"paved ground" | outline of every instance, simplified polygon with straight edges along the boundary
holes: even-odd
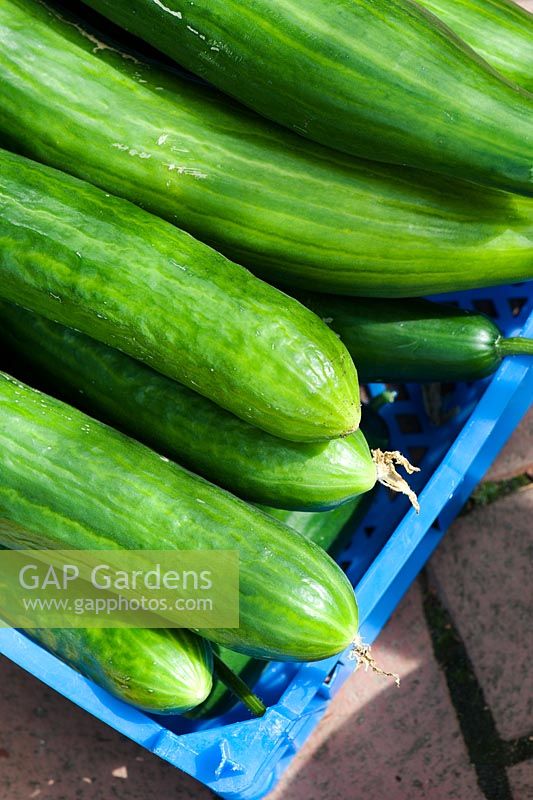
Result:
[[[533,450],[533,415],[531,411],[501,455],[465,513],[456,521],[426,570],[408,594],[374,647],[374,654],[383,666],[403,676],[399,690],[389,681],[361,671],[348,680],[315,732],[268,800],[384,800],[531,800],[533,796],[533,696],[530,637],[533,602],[531,583],[533,496],[531,457]],[[211,793],[92,718],[4,659],[0,663],[0,800],[111,800],[146,800],[150,797],[209,800]]]

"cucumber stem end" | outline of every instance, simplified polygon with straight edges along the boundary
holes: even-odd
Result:
[[[400,678],[397,673],[386,671],[379,666],[371,654],[371,646],[363,643],[358,635],[352,643],[349,659],[358,661],[356,669],[362,664],[367,672],[369,668],[373,673],[393,678],[398,688],[400,685]]]
[[[266,713],[266,708],[262,702],[251,690],[243,680],[224,663],[216,653],[213,653],[213,664],[215,673],[219,680],[245,705],[252,715],[259,717]]]
[[[421,470],[417,467],[413,466],[399,451],[383,451],[378,448],[371,451],[373,460],[376,467],[376,473],[377,481],[392,490],[406,495],[418,514],[420,509],[416,493],[412,490],[407,482],[396,470],[396,465],[402,466],[408,474],[412,474]]]
[[[533,356],[533,339],[518,337],[511,337],[509,338],[501,338],[497,341],[496,346],[498,353],[501,357],[516,355],[529,355]]]

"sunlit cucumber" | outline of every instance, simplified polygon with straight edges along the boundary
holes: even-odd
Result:
[[[148,712],[160,714],[178,714],[194,708],[208,696],[212,685],[212,658],[209,643],[187,630],[120,628],[49,628],[28,630],[28,635],[79,672],[120,699]],[[0,616],[5,616],[0,608]]]
[[[8,548],[71,549],[202,549],[237,550],[239,558],[240,627],[236,628],[202,628],[201,634],[210,640],[256,657],[280,660],[319,660],[343,651],[353,640],[357,631],[357,607],[351,585],[340,568],[320,548],[280,522],[178,466],[131,439],[67,405],[0,373],[0,544]]]
[[[410,0],[277,0],[196,0],[191,3],[164,3],[151,0],[85,0],[90,5],[126,29],[140,36],[192,71],[260,113],[310,139],[351,154],[383,162],[408,165],[528,194],[533,194],[533,100],[503,80],[437,18]]]
[[[208,88],[156,68],[102,40],[102,35],[63,18],[36,0],[4,0],[0,5],[0,27],[6,46],[0,47],[0,140],[10,147],[126,198],[181,227],[268,280],[315,291],[372,296],[412,296],[506,283],[533,277],[533,204],[530,200],[417,171],[366,162],[325,149],[260,118]],[[284,71],[301,97],[302,88],[317,86],[306,69],[303,81],[278,60],[277,75]],[[400,58],[383,61],[392,76],[413,48],[409,40]],[[434,126],[416,125],[398,134],[410,142],[414,133],[428,134]],[[514,136],[497,143],[504,160],[509,149],[523,150],[525,142],[514,148]],[[450,111],[451,94],[435,113],[435,126]],[[324,98],[334,99],[327,64],[321,69],[327,84]],[[261,72],[268,82],[275,57],[269,49],[268,66]],[[374,100],[388,91],[380,81],[379,92],[365,91]],[[238,314],[221,311],[220,319],[235,321]],[[347,73],[347,86],[360,86],[360,80]],[[424,147],[416,166],[427,167]],[[419,109],[411,102],[402,104],[402,110]],[[245,31],[246,14],[235,29]],[[486,102],[471,106],[480,115]],[[187,13],[195,13],[196,5],[187,4]],[[441,90],[449,95],[448,82]]]
[[[376,470],[364,434],[360,430],[345,438],[322,443],[295,443],[274,437],[234,416],[206,398],[169,379],[136,360],[89,337],[9,303],[0,302],[1,368],[129,434],[186,467],[246,499],[285,508],[309,510],[332,507],[372,488],[376,480]]]
[[[367,493],[344,505],[330,511],[309,513],[288,511],[263,507],[265,511],[296,530],[302,535],[314,542],[334,556],[338,555],[365,514],[373,497],[373,493]],[[188,717],[199,718],[213,717],[224,713],[235,704],[235,698],[220,680],[215,679],[212,690],[207,699],[187,714]],[[265,662],[225,648],[217,648],[224,662],[250,686],[254,686],[266,666]],[[389,436],[387,427],[383,417],[374,412],[370,405],[363,405],[361,425],[372,447],[386,450],[389,445]]]
[[[512,0],[418,0],[419,4],[435,14],[491,65],[503,75],[531,92],[533,88],[533,15]]]
[[[453,306],[420,299],[396,301],[363,298],[351,299],[307,295],[304,301],[322,317],[341,338],[349,350],[360,373],[361,380],[393,382],[400,381],[469,381],[485,377],[494,372],[506,356],[519,355],[533,355],[533,340],[518,337],[504,338],[495,324],[483,314],[464,311]]]
[[[367,493],[350,502],[329,511],[317,512],[292,512],[273,508],[263,507],[264,511],[297,531],[306,538],[332,553],[337,552],[341,545],[342,534],[346,529],[347,524],[351,518],[355,527],[354,515],[362,515],[367,508],[372,494]],[[239,652],[222,647],[218,648],[214,646],[221,660],[248,685],[253,686],[268,664],[264,661],[256,659]],[[193,718],[205,718],[219,715],[225,712],[235,704],[236,699],[224,683],[216,678],[209,696],[199,705],[190,711],[187,716]]]
[[[0,574],[0,617],[3,623],[18,627],[30,638],[77,671],[116,697],[146,712],[167,715],[181,714],[194,708],[209,696],[215,680],[218,691],[226,692],[232,703],[241,700],[252,714],[261,715],[266,709],[239,676],[220,660],[206,640],[185,629],[109,627],[73,628],[35,627],[46,622],[46,611],[29,610],[21,618],[20,599],[10,581],[4,582]],[[226,654],[238,655],[228,650]]]
[[[275,435],[298,441],[324,440],[352,432],[359,424],[360,406],[356,371],[344,346],[319,318],[297,302],[177,228],[129,203],[77,179],[5,151],[0,152],[0,296],[81,331],[123,351],[207,397],[242,418]]]

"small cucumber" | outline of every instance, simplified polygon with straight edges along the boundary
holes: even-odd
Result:
[[[376,480],[376,469],[363,433],[359,430],[346,438],[322,443],[293,443],[274,437],[239,419],[207,399],[120,352],[84,335],[11,304],[0,301],[0,340],[2,344],[2,368],[19,378],[119,429],[215,483],[250,501],[291,509],[309,510],[331,508],[371,489]]]
[[[116,697],[142,710],[160,715],[174,715],[190,711],[209,696],[213,685],[213,674],[216,675],[216,684],[235,700],[241,700],[254,715],[261,715],[266,709],[240,677],[219,660],[206,640],[185,629],[99,628],[36,628],[32,612],[28,612],[26,620],[10,617],[10,609],[18,607],[19,599],[12,596],[13,586],[3,583],[0,576],[0,616],[6,624],[30,625],[22,632],[77,671]]]
[[[0,372],[0,544],[9,548],[54,549],[235,549],[239,556],[239,628],[211,628],[200,631],[205,638],[249,655],[267,659],[305,661],[322,659],[343,651],[356,636],[358,618],[353,589],[343,572],[320,548],[285,525],[161,457],[139,443]]]
[[[212,649],[207,641],[184,629],[90,628],[32,628],[23,632],[77,671],[120,699],[148,712],[160,714],[180,714],[195,707],[207,698],[213,685],[212,673],[213,667]],[[12,596],[13,587],[0,576],[0,616],[9,626],[15,621],[10,615],[9,610],[18,606],[19,599]],[[217,679],[217,685],[224,687],[223,683]]]
[[[211,648],[205,640],[186,630],[119,628],[55,628],[51,629],[33,629],[27,632],[30,637],[76,670],[116,697],[147,712],[166,715],[183,713],[200,704],[209,694],[212,684],[212,661]]]
[[[302,300],[328,323],[340,337],[350,352],[359,371],[361,380],[391,382],[470,381],[488,376],[496,370],[506,355],[533,355],[533,340],[516,337],[506,339],[491,320],[483,314],[464,311],[449,305],[418,299],[397,301],[393,300],[351,299],[306,295]]]
[[[336,336],[308,309],[165,221],[77,179],[5,151],[0,151],[0,296],[77,329],[123,351],[207,397],[243,419],[275,435],[295,441],[317,441],[348,434],[358,427],[360,410],[357,376],[348,352]]]

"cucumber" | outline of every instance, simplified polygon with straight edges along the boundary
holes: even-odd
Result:
[[[357,375],[346,349],[324,323],[300,304],[171,225],[84,182],[0,150],[0,297],[32,309],[51,319],[80,330],[143,361],[160,372],[183,383],[261,429],[290,440],[314,441],[348,434],[359,426],[360,410]]]
[[[25,621],[10,615],[10,609],[17,607],[20,598],[12,597],[13,586],[3,583],[0,576],[0,616],[10,626],[30,625],[23,633],[77,671],[119,699],[147,712],[162,715],[181,714],[194,708],[209,696],[216,676],[216,685],[234,701],[240,699],[254,715],[262,715],[266,709],[241,678],[219,660],[206,640],[185,629],[97,628],[36,628],[36,618],[30,613]],[[228,650],[227,654],[238,655]]]
[[[530,92],[533,90],[533,15],[512,0],[418,0],[419,4],[437,16],[501,74]]]
[[[351,535],[366,512],[373,495],[369,492],[344,505],[330,511],[309,513],[288,511],[265,507],[263,510],[296,530],[302,535],[336,557],[347,543],[347,537]],[[235,699],[220,680],[215,679],[212,691],[207,699],[186,715],[192,718],[203,718],[217,716],[224,713],[235,703]],[[241,677],[247,684],[254,685],[267,665],[263,662],[221,647],[218,651],[225,664]],[[389,432],[383,417],[376,413],[371,404],[363,405],[361,425],[372,447],[386,450],[389,445]]]
[[[365,507],[372,494],[368,493],[358,497],[351,501],[328,511],[312,512],[290,511],[273,507],[261,506],[263,511],[297,531],[306,538],[315,543],[334,556],[344,542],[339,542],[340,533],[356,511],[363,506]]]
[[[223,549],[239,551],[240,626],[236,628],[202,628],[202,637],[259,658],[304,661],[326,658],[344,650],[353,640],[357,630],[357,607],[351,585],[339,567],[321,549],[281,523],[154,453],[149,449],[63,403],[0,373],[0,544],[8,548],[65,549]]]
[[[212,661],[211,648],[206,641],[186,630],[115,628],[51,628],[28,630],[27,635],[79,672],[116,697],[145,711],[164,715],[179,714],[192,709],[206,699],[212,687]]]
[[[272,436],[246,423],[195,392],[161,375],[134,359],[89,337],[8,303],[0,302],[0,340],[2,344],[2,368],[19,378],[73,405],[130,435],[186,467],[247,500],[293,509],[311,510],[333,507],[373,487],[376,479],[376,469],[364,436],[359,430],[344,439],[336,439],[326,443],[293,443]]]
[[[151,0],[87,0],[88,5],[152,44],[184,66],[264,116],[308,138],[350,154],[389,163],[413,166],[524,194],[533,194],[533,100],[506,82],[434,16],[410,0],[310,0],[280,0],[197,0],[193,3],[156,3]]]
[[[300,533],[304,537],[333,554],[341,548],[345,539],[342,535],[349,520],[356,514],[361,516],[367,508],[370,494],[360,496],[350,502],[329,511],[317,512],[293,512],[273,508],[263,507],[264,511]],[[224,664],[242,679],[247,684],[253,687],[267,665],[265,661],[256,659],[239,652],[215,645],[215,651]],[[235,704],[235,698],[224,683],[216,677],[210,694],[203,702],[188,712],[186,716],[190,718],[207,718],[223,714]]]
[[[533,355],[533,340],[518,337],[504,338],[495,324],[483,314],[467,312],[452,306],[420,299],[398,302],[393,300],[349,299],[307,295],[301,298],[339,334],[350,352],[364,381],[402,382],[407,381],[470,381],[488,376],[496,370],[506,355]]]
[[[364,162],[319,147],[228,103],[212,90],[157,69],[128,54],[122,54],[95,34],[62,19],[43,4],[27,0],[4,0],[0,5],[0,27],[9,46],[0,47],[0,137],[9,147],[92,182],[173,222],[263,277],[290,286],[333,293],[378,296],[411,296],[513,282],[533,276],[533,201],[418,172]]]

